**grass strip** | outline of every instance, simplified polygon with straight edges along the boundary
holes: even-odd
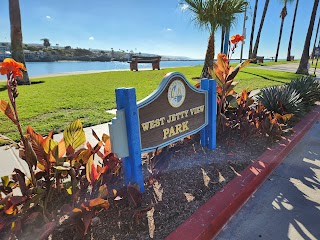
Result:
[[[136,88],[137,100],[140,100],[148,95],[157,88],[166,73],[171,72],[181,72],[193,84],[196,82],[191,79],[200,75],[203,66],[189,67],[169,68],[156,71],[149,70],[136,72],[124,71],[115,71],[100,73],[40,78],[31,79],[33,85],[27,86],[18,86],[19,95],[17,99],[18,112],[23,129],[30,125],[38,132],[45,135],[52,130],[56,133],[60,132],[69,124],[76,119],[80,119],[84,126],[86,127],[108,122],[112,119],[113,115],[106,113],[106,110],[112,109],[116,107],[115,98],[115,89],[121,87],[132,87]],[[251,68],[247,68],[240,71],[236,78],[238,84],[235,90],[239,91],[245,88],[254,89],[258,89],[268,86],[284,84],[290,81],[298,76],[298,74]],[[18,140],[19,136],[14,125],[2,114],[0,114],[0,133],[14,140]],[[8,99],[5,82],[0,82],[0,99],[8,101]]]

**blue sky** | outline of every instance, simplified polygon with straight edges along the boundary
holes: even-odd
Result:
[[[58,44],[62,46],[67,46],[110,50],[110,48],[167,55],[186,56],[199,59],[204,58],[209,34],[206,30],[200,30],[192,23],[190,15],[187,11],[182,9],[178,0],[140,0],[136,1],[130,0],[96,0],[92,1],[84,0],[21,0],[20,4],[22,19],[23,38],[25,43],[41,43],[40,39],[49,38],[52,45]],[[262,35],[258,54],[268,57],[275,56],[280,25],[280,14],[282,6],[279,0],[271,0],[269,6]],[[306,34],[309,24],[313,4],[314,0],[300,0],[297,16],[292,49],[292,53],[296,58],[301,56]],[[8,4],[8,0],[0,0],[0,41],[10,41],[10,30]],[[288,7],[288,14],[285,20],[279,58],[285,58],[286,56],[295,3],[291,3]],[[248,11],[249,18],[246,23],[247,32],[246,33],[247,39],[244,49],[244,58],[248,55],[249,42],[254,4],[254,0],[250,0],[251,7]],[[231,28],[231,34],[242,33],[243,13],[238,16],[237,24]],[[257,17],[256,32],[262,15],[264,0],[260,0]],[[216,33],[216,54],[220,49],[220,29]],[[311,44],[313,45],[316,27],[319,16],[319,7]],[[235,52],[234,57],[240,57],[240,46]]]

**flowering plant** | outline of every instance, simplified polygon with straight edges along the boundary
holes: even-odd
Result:
[[[213,70],[209,69],[211,75],[216,76],[217,84],[217,95],[218,109],[218,113],[224,114],[226,110],[229,106],[234,106],[237,104],[236,97],[236,91],[235,93],[234,88],[238,82],[234,82],[234,79],[238,73],[240,69],[241,69],[248,65],[252,60],[247,60],[239,64],[235,68],[230,65],[230,60],[233,53],[239,42],[244,40],[244,36],[236,35],[232,36],[229,42],[230,48],[229,46],[228,56],[225,54],[219,53],[217,57],[217,62],[213,62]]]
[[[117,191],[112,191],[109,195],[107,186],[113,185],[119,178],[121,170],[121,160],[111,153],[110,138],[105,133],[100,139],[92,129],[92,133],[98,142],[94,147],[86,141],[85,134],[80,120],[73,121],[64,131],[63,138],[58,142],[54,140],[52,131],[45,137],[37,133],[29,125],[24,135],[19,121],[16,100],[18,96],[17,87],[17,77],[22,78],[23,74],[21,70],[25,70],[24,65],[12,59],[7,58],[0,65],[0,74],[7,76],[7,87],[10,103],[4,100],[0,100],[0,109],[18,128],[22,142],[18,145],[20,158],[26,161],[29,169],[29,174],[16,168],[11,175],[1,177],[0,186],[0,239],[9,238],[9,239],[21,237],[28,238],[37,231],[40,239],[45,239],[57,228],[63,228],[66,223],[76,228],[77,234],[83,237],[90,229],[90,224],[97,213],[110,207],[108,198],[118,197]],[[140,196],[139,190],[130,186],[121,192],[121,199],[128,201],[133,200],[140,204],[133,196]],[[71,221],[63,221],[59,220],[64,216],[69,216]],[[95,164],[94,159],[100,157],[103,161]]]
[[[1,111],[12,121],[17,125],[21,138],[23,140],[23,136],[20,124],[19,125],[19,121],[18,114],[16,104],[16,98],[18,97],[17,84],[17,77],[23,78],[23,73],[21,69],[26,71],[26,70],[25,66],[21,63],[17,62],[13,59],[9,58],[7,58],[1,63],[0,64],[0,73],[1,75],[5,75],[7,76],[7,80],[6,84],[7,86],[8,94],[12,107],[12,109],[9,104],[9,103],[3,100],[0,101],[0,111]]]

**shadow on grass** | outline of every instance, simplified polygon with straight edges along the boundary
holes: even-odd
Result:
[[[261,78],[269,81],[276,82],[284,84],[288,82],[286,81],[282,81],[269,78],[268,77],[257,74],[250,72],[242,71],[240,72],[252,75],[259,77],[261,77]],[[285,77],[279,77],[281,76],[277,77],[278,78],[288,79]]]
[[[44,81],[32,81],[31,84],[32,85],[40,84],[46,82]],[[5,91],[7,90],[7,86],[5,84],[4,86],[0,86],[0,92]]]
[[[31,81],[31,85],[40,84],[46,82],[44,81]]]
[[[0,86],[0,92],[7,90],[7,88],[5,84],[4,86]]]

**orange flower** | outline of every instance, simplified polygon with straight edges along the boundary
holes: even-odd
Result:
[[[26,71],[26,69],[22,63],[17,62],[13,59],[9,58],[7,58],[1,63],[0,64],[0,74],[2,75],[11,74],[12,72],[13,78],[19,77],[22,78],[23,76],[23,74],[21,70],[22,69]]]
[[[231,37],[231,43],[236,44],[239,42],[244,40],[244,36],[242,36],[238,34],[237,34]]]

